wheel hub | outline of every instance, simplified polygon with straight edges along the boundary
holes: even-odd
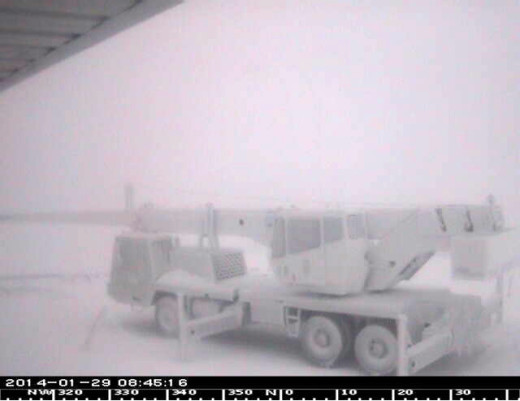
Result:
[[[387,350],[385,345],[383,342],[376,340],[372,340],[374,341],[371,341],[369,349],[372,356],[378,358],[382,358],[387,354]]]
[[[159,315],[161,323],[166,327],[171,328],[175,325],[175,317],[173,311],[167,310],[162,310],[160,314]]]
[[[317,331],[314,337],[314,340],[317,345],[324,348],[330,346],[330,338],[328,334],[323,330],[317,330]]]

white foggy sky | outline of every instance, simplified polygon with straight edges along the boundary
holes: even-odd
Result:
[[[520,104],[520,3],[516,1],[397,1],[297,0],[227,1],[191,0],[124,32],[25,81],[0,94],[0,210],[98,209],[122,206],[123,184],[134,182],[140,201],[150,200],[164,205],[213,203],[222,205],[251,203],[248,197],[273,198],[293,203],[315,201],[363,203],[481,202],[492,191],[513,218],[520,221],[520,119],[518,108]]]

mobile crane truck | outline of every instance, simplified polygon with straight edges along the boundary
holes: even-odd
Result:
[[[491,200],[485,205],[448,205],[424,208],[345,210],[305,210],[289,209],[263,210],[214,209],[210,204],[204,209],[158,209],[151,207],[133,209],[133,191],[127,190],[126,209],[121,211],[66,213],[0,214],[0,222],[43,222],[112,225],[131,228],[115,238],[108,293],[115,300],[129,305],[154,306],[157,328],[164,334],[178,337],[182,344],[197,339],[255,324],[275,325],[300,341],[304,354],[312,363],[329,368],[352,353],[359,365],[369,374],[413,374],[451,352],[464,352],[484,329],[502,320],[504,299],[503,280],[508,271],[517,264],[520,251],[520,231],[505,228],[502,210]],[[496,294],[485,303],[479,296],[453,293],[447,289],[435,290],[400,288],[399,283],[413,277],[435,253],[449,248],[453,272],[461,279],[496,280]],[[270,248],[270,262],[274,275],[248,275],[243,252],[239,249],[222,248],[219,243],[220,236],[237,236],[250,238]],[[183,246],[175,235],[198,234],[198,246]]]

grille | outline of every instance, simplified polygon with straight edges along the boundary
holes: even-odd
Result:
[[[213,267],[215,275],[215,279],[218,281],[223,280],[234,277],[244,275],[246,272],[246,267],[244,259],[243,254],[239,252],[234,253],[223,253],[213,254],[212,257]]]

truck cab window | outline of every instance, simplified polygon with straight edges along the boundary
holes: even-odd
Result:
[[[163,240],[154,241],[152,244],[152,251],[154,263],[154,270],[156,274],[160,274],[170,269],[171,265],[171,253],[173,249],[173,245],[171,239],[161,239]]]
[[[324,227],[324,243],[329,243],[341,240],[344,236],[343,229],[343,219],[339,217],[324,217],[323,221]]]
[[[274,224],[273,237],[271,246],[272,248],[272,258],[278,258],[282,257],[286,255],[285,236],[285,220],[281,218],[277,218]]]
[[[142,241],[138,241],[130,239],[121,239],[118,246],[119,254],[119,267],[123,269],[134,270],[139,270],[143,268],[146,263],[146,244]]]
[[[292,219],[288,220],[288,243],[289,253],[297,253],[317,248],[319,248],[321,244],[320,221],[319,219],[303,218],[298,219]]]

